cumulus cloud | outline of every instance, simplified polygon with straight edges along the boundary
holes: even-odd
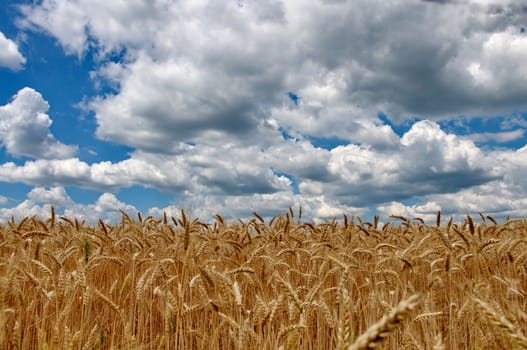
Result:
[[[0,31],[0,67],[4,67],[9,69],[15,71],[21,70],[26,62],[26,58],[20,53],[18,46],[15,42],[5,37],[5,35]]]
[[[0,220],[5,221],[12,217],[18,220],[27,216],[36,216],[41,218],[45,218],[49,217],[51,210],[51,205],[59,209],[73,204],[73,202],[64,189],[65,188],[57,187],[48,189],[41,187],[34,187],[27,195],[27,199],[16,206],[11,208],[0,208]]]
[[[107,77],[118,89],[117,93],[95,98],[91,104],[98,122],[97,134],[100,138],[155,152],[170,152],[180,142],[194,141],[213,131],[232,138],[254,132],[262,118],[272,116],[282,127],[317,136],[339,136],[354,142],[373,141],[369,130],[378,128],[376,140],[386,146],[394,142],[394,136],[375,121],[379,110],[395,120],[418,116],[432,118],[502,112],[508,113],[525,104],[527,89],[524,61],[527,38],[519,29],[527,14],[490,11],[495,4],[508,8],[518,3],[513,1],[503,2],[459,1],[457,6],[437,6],[432,2],[395,1],[389,6],[382,0],[362,0],[351,6],[345,2],[316,2],[290,1],[244,2],[242,7],[234,1],[220,3],[185,1],[174,3],[168,1],[119,3],[81,0],[75,2],[45,0],[37,4],[23,6],[23,26],[45,30],[55,36],[67,51],[80,54],[90,46],[101,55],[125,51],[125,60],[101,66],[98,78]],[[284,104],[289,90],[300,96],[301,103],[293,109]]]
[[[56,186],[60,185],[71,186],[75,186],[92,189],[103,190],[115,190],[119,188],[131,186],[142,180],[149,179],[143,184],[147,186],[154,183],[159,179],[156,175],[156,168],[140,161],[132,160],[128,160],[116,163],[106,162],[95,163],[90,165],[76,158],[58,159],[27,161],[23,165],[19,166],[12,162],[5,163],[0,166],[0,179],[5,182],[21,182],[31,185],[44,184],[48,186]]]
[[[220,214],[229,219],[247,219],[253,216],[253,210],[267,218],[277,215],[285,214],[289,207],[298,209],[301,205],[304,218],[319,221],[352,213],[357,216],[366,213],[365,209],[345,206],[323,196],[302,198],[289,191],[283,191],[272,194],[255,194],[240,196],[192,195],[181,201],[162,208],[155,207],[148,210],[146,214],[160,219],[164,213],[170,216],[179,217],[181,209],[192,217],[197,217],[205,221],[213,221],[215,214]],[[121,217],[121,210],[133,216],[139,211],[134,206],[121,201],[112,193],[102,193],[94,203],[83,204],[74,202],[62,186],[48,188],[36,187],[29,192],[26,199],[16,206],[0,208],[0,222],[4,222],[13,217],[17,220],[27,216],[36,216],[42,219],[48,218],[51,212],[51,206],[53,206],[57,215],[86,221],[94,225],[100,217],[107,222],[116,223]],[[251,206],[246,205],[253,202]]]
[[[22,164],[6,163],[0,166],[0,180],[40,186],[78,186],[110,193],[124,187],[140,185],[171,193],[205,210],[231,211],[234,216],[250,215],[248,203],[253,211],[302,204],[312,217],[322,218],[351,210],[363,212],[371,205],[386,213],[397,208],[408,213],[424,213],[440,208],[465,210],[449,196],[455,194],[483,205],[490,186],[503,189],[497,194],[514,198],[515,188],[523,185],[524,164],[516,151],[491,151],[478,147],[474,142],[505,142],[523,137],[524,118],[519,116],[510,128],[497,133],[473,134],[463,137],[442,131],[436,121],[462,116],[482,118],[499,114],[509,115],[527,107],[527,71],[523,63],[527,57],[526,14],[519,1],[444,0],[408,1],[357,0],[352,3],[340,1],[150,1],[111,2],[99,0],[45,0],[22,6],[21,27],[44,31],[55,37],[67,53],[83,56],[89,49],[97,61],[91,76],[96,84],[112,87],[110,92],[94,97],[85,105],[94,112],[97,138],[134,148],[129,160],[89,164],[73,157],[73,148],[58,143],[49,132],[49,118],[45,118],[49,106],[33,95],[32,119],[39,120],[40,132],[22,131],[40,135],[36,142],[22,143],[22,137],[13,132],[2,138],[8,153],[44,158]],[[402,137],[378,118],[380,112],[396,123],[419,117],[428,120],[415,123]],[[331,150],[314,146],[313,138],[336,138],[344,142]],[[418,195],[424,203],[407,205],[403,203]],[[513,207],[500,206],[503,210],[514,211]],[[174,210],[179,204],[162,209]]]
[[[94,202],[96,203],[84,205],[78,203],[72,206],[64,208],[64,215],[68,217],[74,217],[84,219],[89,222],[93,222],[96,219],[100,218],[106,221],[115,222],[121,217],[121,210],[129,214],[134,214],[139,211],[132,205],[120,201],[114,194],[108,193],[104,193]]]
[[[477,215],[481,213],[485,215],[490,215],[498,220],[504,220],[508,217],[515,218],[523,218],[527,216],[527,206],[526,193],[523,189],[518,192],[518,186],[510,186],[505,183],[497,181],[493,181],[486,184],[463,190],[453,193],[434,195],[429,195],[421,197],[418,204],[405,204],[395,201],[377,206],[377,212],[381,215],[385,216],[392,215],[402,215],[408,217],[419,217],[430,223],[434,222],[438,211],[441,211],[444,218],[453,217],[454,220],[459,221],[466,215]]]
[[[408,205],[404,205],[403,203],[395,201],[390,202],[377,207],[377,211],[381,216],[386,217],[394,215],[398,216],[402,216],[408,219],[416,218],[420,218],[426,221],[426,222],[431,223],[437,218],[437,213],[441,211],[443,215],[448,215],[439,204],[433,201],[429,201],[423,204]]]
[[[248,219],[253,217],[253,211],[265,218],[270,218],[277,215],[284,215],[290,208],[294,208],[296,213],[301,206],[303,220],[320,221],[340,217],[345,214],[362,215],[366,214],[369,209],[347,206],[325,196],[308,196],[296,195],[291,191],[281,191],[271,194],[256,194],[237,196],[192,195],[179,202],[163,208],[154,207],[149,210],[147,214],[160,218],[164,213],[177,217],[182,209],[194,217],[198,217],[203,220],[214,220],[214,215],[219,214],[229,219]]]
[[[519,98],[525,95],[524,84],[524,80],[527,75],[527,71],[525,67],[518,63],[527,58],[527,36],[520,32],[517,27],[510,26],[501,31],[484,36],[480,35],[480,46],[476,52],[472,50],[463,50],[457,59],[452,61],[453,70],[458,62],[458,69],[464,66],[468,75],[464,74],[469,78],[467,86],[484,96],[486,95],[490,100],[485,103],[485,107],[489,107],[494,102],[499,103],[505,99],[511,100],[515,100],[519,103]],[[458,71],[459,75],[464,72]],[[523,103],[519,106],[525,107]]]
[[[435,217],[437,211],[441,210],[443,214],[459,219],[464,215],[473,215],[481,213],[503,220],[507,217],[527,217],[527,181],[524,176],[527,172],[527,146],[517,150],[498,150],[490,152],[487,158],[480,161],[487,162],[494,158],[496,163],[492,167],[500,166],[503,177],[499,180],[495,180],[476,186],[449,193],[424,195],[420,197],[420,203],[407,205],[400,202],[390,202],[377,207],[380,214],[387,215],[400,213],[409,216],[416,216],[431,220]]]
[[[492,132],[479,133],[475,133],[467,135],[463,138],[476,142],[491,142],[504,143],[516,140],[523,138],[525,134],[525,130],[521,129],[517,129],[512,131],[497,132],[491,133]]]
[[[427,194],[456,192],[461,189],[486,183],[503,176],[492,159],[470,141],[460,139],[452,134],[446,134],[436,123],[429,121],[422,121],[414,124],[410,130],[401,137],[398,146],[388,150],[377,150],[366,146],[350,145],[337,147],[332,150],[327,167],[334,180],[329,182],[304,180],[299,184],[300,192],[317,195],[324,194],[338,199],[343,203],[360,207],[387,202],[392,200],[403,201],[415,196]]]
[[[97,134],[100,138],[142,149],[162,153],[170,153],[183,142],[206,139],[209,132],[221,133],[233,137],[254,132],[259,124],[258,117],[262,117],[251,101],[257,94],[262,99],[266,99],[265,89],[259,85],[270,84],[272,78],[259,84],[251,84],[241,77],[234,77],[222,72],[210,71],[206,68],[199,67],[193,62],[175,62],[171,61],[158,63],[147,57],[142,57],[128,67],[129,71],[121,82],[121,91],[117,94],[93,101],[92,106],[96,113],[98,123]]]
[[[22,89],[15,95],[10,103],[0,107],[0,140],[7,152],[15,156],[24,156],[36,158],[64,158],[71,157],[77,150],[76,146],[65,145],[56,140],[49,129],[52,123],[50,117],[46,114],[49,109],[48,103],[42,98],[41,94],[33,89],[27,87]]]
[[[220,194],[229,193],[240,195],[250,193],[271,193],[289,187],[289,180],[272,172],[272,170],[252,161],[252,157],[258,156],[257,148],[248,149],[245,154],[233,149],[225,148],[201,147],[180,156],[160,156],[156,154],[136,153],[129,159],[114,163],[107,161],[88,164],[76,158],[27,161],[21,166],[11,162],[0,165],[0,181],[9,182],[21,182],[31,185],[45,184],[49,186],[75,186],[103,191],[115,191],[119,189],[136,185],[151,187],[174,194],[185,191]],[[233,164],[234,157],[240,162]]]
[[[42,28],[55,37],[68,53],[74,53],[80,56],[88,46],[87,40],[86,25],[87,17],[83,12],[76,2],[63,1],[57,0],[47,0],[42,2],[37,6],[24,5],[19,7],[26,16],[18,22],[22,27],[29,28]]]
[[[63,187],[55,187],[48,189],[41,187],[36,187],[29,192],[27,196],[28,200],[37,203],[44,203],[58,206],[63,207],[73,204],[73,202]]]
[[[77,218],[81,220],[85,220],[93,224],[100,218],[106,221],[115,222],[121,217],[120,210],[133,214],[137,212],[134,206],[119,201],[116,196],[110,193],[103,193],[94,203],[88,204],[82,204],[74,202],[62,186],[48,188],[40,187],[33,188],[27,195],[27,199],[14,207],[8,208],[0,208],[0,221],[6,221],[13,217],[17,220],[27,216],[35,216],[43,219],[48,218],[51,212],[51,207],[53,206],[57,215],[64,215],[70,218]]]
[[[75,54],[81,56],[92,46],[100,45],[99,49],[104,52],[108,52],[141,45],[150,40],[152,36],[162,24],[168,21],[171,14],[166,10],[179,5],[166,0],[154,1],[133,0],[125,2],[111,2],[100,0],[80,0],[75,2],[59,0],[45,0],[36,4],[19,6],[25,17],[19,20],[19,25],[25,28],[43,29],[51,35],[55,37],[68,53]],[[93,42],[91,38],[96,38],[98,42]]]
[[[48,215],[50,202],[67,215],[85,218],[96,216],[117,219],[119,207],[133,213],[136,207],[120,202],[112,193],[120,188],[141,185],[177,194],[178,200],[166,207],[149,209],[148,214],[160,217],[164,211],[171,215],[177,215],[181,209],[205,220],[212,219],[214,214],[219,213],[229,218],[249,218],[254,210],[266,217],[281,214],[289,207],[302,207],[306,219],[322,220],[347,214],[360,216],[367,214],[373,205],[381,215],[416,216],[432,221],[439,209],[445,216],[454,215],[457,220],[463,215],[481,212],[500,218],[526,215],[527,184],[524,175],[527,171],[527,147],[517,150],[482,151],[470,141],[443,132],[434,122],[425,121],[418,123],[399,139],[399,147],[390,151],[370,149],[356,145],[340,146],[330,151],[318,148],[318,156],[309,159],[309,155],[317,153],[306,141],[285,140],[281,148],[270,147],[264,157],[255,157],[261,150],[247,150],[246,155],[240,154],[240,168],[235,168],[221,158],[222,150],[205,149],[195,146],[191,157],[184,153],[178,157],[136,153],[129,159],[117,163],[106,162],[89,165],[76,159],[31,161],[22,166],[6,163],[0,169],[0,180],[7,182],[23,182],[34,185],[44,184],[55,187],[48,189],[37,187],[29,193],[26,200],[14,208],[3,208],[0,213],[5,219],[13,213],[29,215]],[[94,204],[84,205],[73,202],[61,186],[77,186],[105,192]],[[277,173],[286,172],[299,181],[297,193],[290,179]],[[267,181],[271,191],[251,181]],[[244,185],[248,188],[236,192],[232,187]],[[266,177],[262,169],[276,169]],[[417,198],[418,204],[404,203]],[[257,194],[256,188],[264,189]]]
[[[379,149],[351,144],[328,150],[317,148],[305,140],[283,140],[264,149],[255,146],[242,148],[235,143],[216,147],[202,145],[188,146],[187,150],[177,155],[161,155],[154,153],[134,152],[130,158],[119,162],[104,162],[88,164],[77,159],[27,161],[24,165],[6,163],[0,166],[0,180],[7,182],[22,182],[32,185],[45,184],[49,186],[64,185],[96,189],[100,191],[115,191],[120,188],[140,185],[190,197],[194,194],[205,196],[232,196],[232,207],[236,207],[235,198],[239,197],[242,204],[246,197],[255,194],[269,198],[276,194],[295,191],[294,181],[298,182],[298,194],[304,198],[325,196],[324,203],[333,203],[332,207],[342,206],[360,208],[395,200],[402,201],[417,195],[451,193],[509,176],[511,185],[523,182],[516,161],[507,161],[507,168],[502,165],[511,155],[501,152],[489,154],[476,146],[473,142],[442,131],[436,123],[429,121],[420,121],[401,137],[393,149]],[[258,201],[250,200],[253,206]]]

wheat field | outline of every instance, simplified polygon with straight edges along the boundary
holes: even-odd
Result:
[[[375,349],[527,349],[527,220],[511,220],[501,223],[489,216],[468,217],[461,223],[443,222],[438,212],[436,224],[427,225],[420,219],[393,217],[381,225],[377,216],[370,223],[348,216],[318,224],[301,221],[301,210],[266,220],[256,213],[251,220],[228,222],[217,214],[213,223],[203,223],[182,213],[176,218],[132,218],[124,213],[118,225],[89,225],[72,218],[56,217],[53,209],[48,220],[29,217],[1,225],[0,256],[0,349]]]

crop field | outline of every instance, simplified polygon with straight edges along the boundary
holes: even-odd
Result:
[[[256,213],[251,220],[228,222],[218,215],[212,224],[188,217],[183,211],[178,217],[132,218],[124,213],[118,224],[89,225],[72,218],[56,217],[53,209],[47,221],[30,216],[20,221],[12,220],[0,226],[0,349],[416,349],[527,349],[527,220],[510,220],[499,223],[490,216],[468,217],[462,222],[445,221],[438,212],[436,223],[426,224],[419,218],[392,217],[382,225],[376,216],[372,223],[345,216],[336,220],[317,223],[302,221],[301,214],[294,211],[266,220]]]

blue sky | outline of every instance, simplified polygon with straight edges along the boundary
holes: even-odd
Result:
[[[7,1],[0,11],[0,220],[29,215],[48,216],[50,204],[61,214],[88,219],[116,220],[120,210],[157,216],[177,213],[182,208],[207,221],[217,212],[230,218],[249,217],[252,211],[271,216],[302,206],[305,217],[320,220],[346,214],[370,218],[372,214],[418,216],[432,221],[437,210],[456,217],[483,212],[498,218],[527,216],[527,149],[526,145],[527,111],[527,11],[520,0],[393,1],[369,0],[341,1],[173,1],[169,0],[113,2],[98,0],[44,0],[40,1]]]

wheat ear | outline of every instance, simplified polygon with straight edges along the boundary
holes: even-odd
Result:
[[[349,348],[350,350],[375,349],[399,324],[401,322],[405,319],[409,312],[416,308],[420,302],[420,298],[418,295],[414,295],[402,301],[388,314],[383,317],[383,318],[373,325],[354,342]]]
[[[493,324],[503,331],[504,333],[508,335],[517,346],[522,349],[527,349],[527,337],[525,336],[510,323],[506,318],[502,316],[497,312],[488,304],[482,300],[477,298],[473,298],[479,307],[490,321]]]

